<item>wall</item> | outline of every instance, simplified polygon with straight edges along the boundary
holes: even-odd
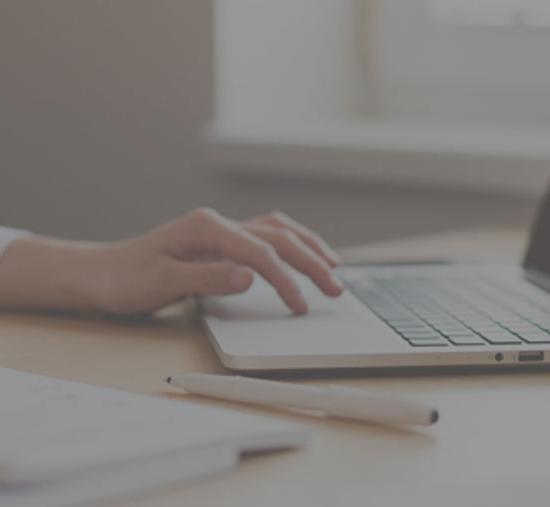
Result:
[[[0,43],[1,157],[2,183],[0,194],[2,220],[57,234],[108,237],[134,232],[198,204],[204,183],[198,171],[197,127],[209,113],[210,5],[202,0],[161,0],[153,2],[146,0],[50,0],[43,2],[28,0],[3,0],[0,17]]]
[[[61,236],[106,239],[133,234],[198,205],[209,204],[237,218],[279,206],[314,227],[339,244],[474,224],[526,224],[533,210],[531,202],[469,194],[435,192],[396,186],[355,188],[268,181],[229,181],[217,178],[208,172],[199,141],[200,129],[211,114],[211,3],[204,0],[47,0],[1,0],[0,19],[0,222]]]
[[[218,0],[215,5],[215,28],[216,76],[215,105],[216,121],[230,124],[257,124],[324,119],[336,116],[353,115],[362,96],[359,60],[356,50],[360,41],[356,29],[361,22],[357,17],[357,0],[259,0]],[[262,44],[250,43],[261,40]]]

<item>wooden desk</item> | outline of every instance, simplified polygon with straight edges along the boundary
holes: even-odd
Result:
[[[342,384],[367,386],[386,391],[403,393],[434,402],[440,407],[442,418],[437,427],[416,433],[391,430],[353,423],[311,419],[299,416],[281,416],[310,424],[313,436],[310,446],[304,450],[284,452],[246,459],[235,473],[189,485],[177,487],[128,502],[116,503],[112,507],[147,506],[163,507],[198,506],[364,505],[360,496],[369,486],[389,482],[398,488],[412,481],[428,484],[435,482],[472,484],[483,482],[499,482],[546,476],[550,446],[547,436],[550,425],[550,374],[543,373],[515,374],[376,377],[353,377],[338,379]],[[0,365],[60,378],[156,395],[167,395],[162,379],[168,374],[180,371],[219,372],[223,370],[208,343],[193,308],[189,306],[185,312],[155,319],[135,321],[79,318],[74,316],[4,314],[0,316]],[[478,231],[414,239],[345,250],[348,259],[388,259],[396,255],[471,257],[471,250],[481,252],[484,257],[516,259],[525,235],[517,231]],[[265,410],[240,406],[243,410],[253,413],[271,413]],[[326,379],[307,382],[327,383]]]

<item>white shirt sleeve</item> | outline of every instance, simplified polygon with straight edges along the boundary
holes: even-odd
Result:
[[[0,227],[0,258],[4,252],[9,245],[15,240],[22,237],[32,234],[28,231],[17,229],[10,228]]]

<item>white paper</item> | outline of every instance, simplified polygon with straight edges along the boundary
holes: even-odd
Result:
[[[142,494],[146,494],[174,483],[184,484],[197,479],[228,471],[238,464],[239,458],[233,447],[214,447],[209,450],[181,455],[174,455],[161,459],[143,462],[139,461],[127,466],[106,466],[99,469],[74,476],[62,478],[55,481],[48,481],[30,486],[10,488],[0,492],[0,505],[12,507],[86,507],[110,499],[130,499]]]
[[[289,447],[303,444],[307,433],[303,427],[274,419],[255,417],[194,404],[136,395],[87,385],[71,383],[0,368],[0,478],[0,505],[31,506],[34,498],[41,501],[40,506],[79,505],[88,499],[145,489],[176,480],[186,480],[208,472],[229,468],[237,461],[240,452]]]

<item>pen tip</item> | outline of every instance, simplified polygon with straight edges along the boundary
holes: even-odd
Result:
[[[166,383],[171,384],[172,382],[172,377],[170,377],[172,376],[168,377],[165,379]]]
[[[440,418],[439,413],[438,411],[434,409],[434,410],[431,411],[430,417],[430,421],[432,424],[436,423],[439,419]]]

